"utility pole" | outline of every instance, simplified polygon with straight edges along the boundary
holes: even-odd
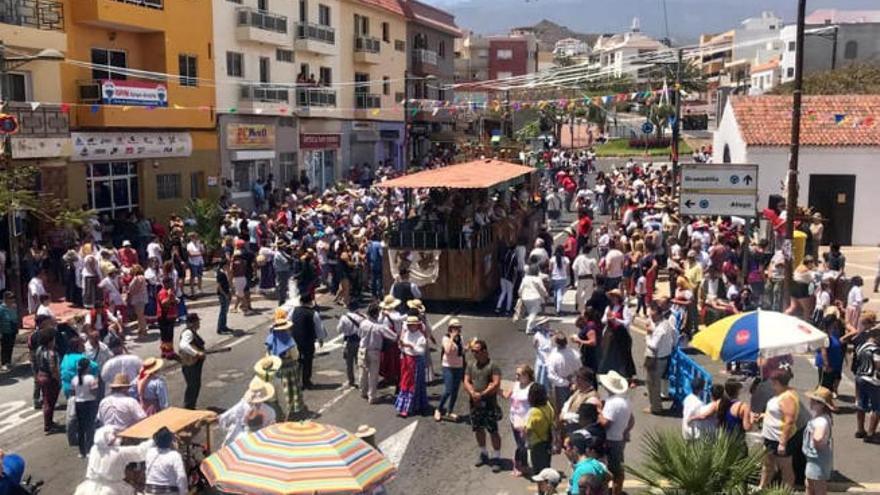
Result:
[[[839,38],[839,26],[835,26],[834,29],[833,39],[832,46],[832,50],[831,69],[835,71],[837,64],[838,38]]]
[[[674,120],[672,130],[672,171],[673,175],[672,190],[672,197],[676,197],[679,172],[679,147],[682,91],[681,93],[683,65],[683,49],[679,47],[677,55],[675,91],[675,107]]]
[[[803,80],[806,0],[798,0],[798,12],[796,37],[795,70],[791,134],[790,157],[787,179],[787,195],[785,232],[786,238],[783,250],[785,257],[785,275],[783,289],[783,306],[788,307],[790,300],[790,291],[792,287],[794,222],[797,215],[799,154]]]

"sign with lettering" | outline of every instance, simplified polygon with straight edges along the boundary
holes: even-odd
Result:
[[[73,152],[70,161],[106,161],[157,158],[182,157],[190,156],[192,151],[192,140],[190,134],[185,132],[166,133],[115,132],[75,132],[70,134],[73,145]]]
[[[226,127],[226,139],[227,149],[273,149],[275,146],[275,127],[271,125],[263,124],[228,123]]]
[[[167,88],[163,83],[140,81],[116,80],[103,80],[100,82],[102,101],[105,104],[162,107],[168,107],[168,93]]]
[[[328,149],[336,149],[340,148],[341,142],[341,134],[300,134],[300,149],[303,150]]]
[[[679,205],[681,215],[704,216],[726,216],[755,217],[758,211],[758,165],[747,165],[729,164],[720,165],[686,164],[682,166]]]

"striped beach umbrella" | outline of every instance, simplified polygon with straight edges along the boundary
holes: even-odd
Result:
[[[759,356],[767,358],[788,354],[810,352],[829,345],[829,340],[826,334],[812,325],[796,317],[777,312],[759,310],[726,317],[714,323],[694,336],[691,345],[715,360],[732,361],[755,361]]]
[[[396,468],[377,450],[353,434],[339,427],[307,421],[278,423],[239,437],[204,460],[200,466],[210,485],[225,493],[254,495],[303,494],[339,495],[364,493],[389,480],[396,474]]]

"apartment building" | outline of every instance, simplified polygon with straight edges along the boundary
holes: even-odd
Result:
[[[338,103],[348,118],[342,123],[341,148],[343,162],[336,178],[346,178],[354,165],[367,166],[374,170],[379,163],[403,168],[404,152],[404,119],[402,103],[405,89],[404,78],[407,63],[406,16],[402,6],[395,0],[340,0],[340,28],[337,32],[341,59],[340,81],[345,83],[338,88]]]
[[[489,36],[488,79],[502,79],[534,73],[538,70],[539,43],[533,35],[512,35],[508,36]]]
[[[293,84],[297,77],[294,48],[296,4],[288,0],[213,0],[213,45],[215,53],[214,74],[216,82],[217,132],[219,156],[223,179],[231,182],[233,200],[245,207],[252,206],[252,188],[255,180],[272,178],[276,185],[285,184],[297,178],[297,134],[295,113],[296,95]]]
[[[11,156],[16,165],[27,165],[36,167],[40,170],[42,193],[50,193],[59,198],[67,198],[66,164],[71,151],[68,114],[62,111],[58,102],[62,101],[61,61],[25,60],[47,50],[62,52],[67,50],[67,38],[64,28],[65,11],[61,2],[29,0],[5,0],[0,3],[0,37],[8,71],[5,92],[2,97],[7,103],[3,111],[16,117],[19,125],[19,131],[11,137]]]
[[[434,146],[451,141],[455,116],[440,104],[454,100],[453,90],[445,88],[454,82],[455,77],[454,56],[455,41],[460,35],[453,15],[417,0],[404,0],[400,2],[407,16],[407,41],[410,55],[407,61],[407,98],[435,100],[440,108],[428,110],[421,110],[408,117],[409,130],[406,154],[414,163],[421,163]]]
[[[636,82],[645,82],[649,80],[652,68],[639,63],[639,57],[667,48],[664,44],[648,36],[641,32],[639,20],[634,18],[631,28],[628,32],[601,36],[597,39],[590,56],[591,62],[605,74],[610,77],[618,77],[629,76]]]
[[[62,66],[61,101],[77,103],[70,108],[73,153],[67,168],[68,197],[73,204],[84,204],[110,217],[138,210],[147,216],[161,218],[182,210],[190,199],[217,196],[220,177],[215,123],[214,53],[212,49],[212,0],[64,0],[64,24],[67,35],[66,59],[83,63],[67,63]]]
[[[464,31],[461,37],[455,40],[455,55],[454,66],[455,74],[454,78],[456,83],[480,81],[489,79],[489,39],[472,31]]]

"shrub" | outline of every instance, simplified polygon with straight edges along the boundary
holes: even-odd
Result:
[[[647,148],[649,149],[662,148],[670,147],[672,142],[671,138],[665,137],[659,138],[652,136],[650,137],[646,137],[634,138],[629,140],[629,147],[634,148]]]

